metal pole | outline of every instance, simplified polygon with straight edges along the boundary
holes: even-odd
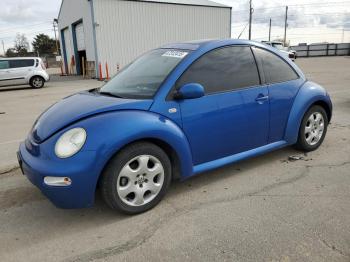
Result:
[[[57,55],[59,55],[59,51],[57,38],[56,31],[56,20],[54,20],[53,23],[54,34],[55,38],[56,50]]]
[[[287,25],[288,10],[288,6],[286,6],[285,15],[285,21],[284,36],[284,46],[286,46],[286,39]]]
[[[270,43],[271,39],[271,19],[270,17],[269,24],[269,35],[268,40]]]
[[[2,45],[4,56],[6,55],[4,44],[4,41],[2,39]]]
[[[250,0],[249,3],[250,7],[249,8],[249,40],[251,40],[251,34],[252,18],[252,0]]]

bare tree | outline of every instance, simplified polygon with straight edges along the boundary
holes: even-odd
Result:
[[[17,33],[14,43],[14,49],[18,56],[25,56],[28,52],[29,47],[29,43],[27,39],[24,34]]]

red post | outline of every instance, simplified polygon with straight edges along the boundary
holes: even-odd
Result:
[[[103,80],[102,71],[102,66],[100,62],[99,65],[99,80],[102,81]]]
[[[108,65],[107,61],[105,65],[106,71],[106,79],[109,80],[110,79],[109,74]]]
[[[60,64],[61,74],[62,77],[64,75],[63,68],[63,64],[61,60]]]

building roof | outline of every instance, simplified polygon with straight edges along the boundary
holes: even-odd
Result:
[[[159,3],[172,4],[191,5],[202,6],[221,7],[231,8],[232,7],[228,6],[215,2],[208,0],[128,0],[131,1],[150,2]]]
[[[125,1],[137,1],[142,2],[159,3],[170,4],[187,5],[215,7],[224,8],[228,8],[232,9],[232,7],[225,5],[209,0],[122,0]],[[57,17],[59,18],[63,4],[63,2],[66,0],[61,0],[61,3],[58,15]],[[91,0],[87,0],[89,1]]]

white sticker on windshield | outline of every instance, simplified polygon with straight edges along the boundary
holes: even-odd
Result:
[[[177,51],[171,50],[173,51],[166,51],[162,56],[177,58],[183,58],[189,53],[187,52]]]

